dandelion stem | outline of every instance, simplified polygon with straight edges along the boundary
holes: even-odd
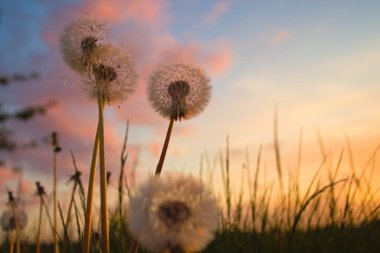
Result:
[[[11,235],[15,236],[14,235],[15,232],[16,240],[16,252],[19,253],[20,253],[20,236],[19,231],[20,233],[19,227],[17,215],[16,210],[16,204],[15,202],[11,202],[12,215],[13,215],[15,222],[15,230],[14,232],[12,231]],[[13,252],[13,248],[12,251],[10,252]],[[12,245],[11,245],[12,247],[14,246]]]
[[[42,219],[43,205],[43,200],[41,195],[40,197],[40,205],[39,216],[38,225],[36,241],[36,253],[40,253],[40,235]]]
[[[165,158],[169,143],[171,134],[173,127],[174,122],[174,118],[171,118],[168,128],[165,140],[161,153],[159,161],[156,168],[155,175],[155,176],[159,176],[162,170]],[[129,253],[135,253],[137,250],[138,246],[138,242],[136,238],[133,238]]]
[[[161,153],[159,161],[156,168],[155,174],[157,177],[161,173],[165,158],[169,143],[172,130],[174,122],[174,118],[171,118],[167,132],[165,140]]]
[[[53,206],[53,218],[54,234],[54,251],[55,253],[59,253],[59,250],[57,233],[57,152],[53,151],[53,167],[54,171],[53,176]]]
[[[15,235],[15,231],[13,228],[10,232],[10,251],[8,252],[13,253],[14,251],[14,247]]]
[[[98,99],[99,119],[99,126],[98,124],[99,132],[99,155],[100,177],[101,203],[101,229],[102,249],[102,253],[109,253],[109,241],[108,226],[107,191],[107,173],[105,165],[105,160],[104,137],[104,133],[103,104],[103,97],[99,95]]]
[[[16,247],[16,252],[19,253],[20,253],[21,241],[20,235],[20,231],[19,228],[16,228],[16,244],[17,242]]]
[[[82,253],[89,253],[90,251],[90,242],[91,230],[92,218],[93,196],[94,186],[96,171],[97,158],[98,154],[99,146],[99,125],[98,123],[95,139],[93,150],[92,157],[89,182],[87,196],[87,203],[85,219],[84,239],[83,244]]]

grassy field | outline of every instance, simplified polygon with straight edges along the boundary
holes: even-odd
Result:
[[[377,167],[375,159],[378,149],[374,150],[365,167],[360,170],[353,170],[350,177],[340,178],[341,166],[345,153],[341,153],[337,161],[327,163],[329,156],[327,152],[304,192],[300,190],[299,178],[299,169],[293,178],[287,178],[287,182],[284,181],[281,165],[278,140],[275,132],[274,150],[277,165],[278,181],[274,183],[260,184],[260,174],[262,169],[260,148],[257,155],[255,165],[247,168],[248,176],[246,181],[247,187],[241,187],[241,192],[236,196],[231,194],[230,159],[228,141],[226,151],[220,154],[219,166],[223,180],[223,195],[219,200],[221,216],[219,229],[216,234],[215,239],[203,252],[261,252],[265,253],[298,252],[371,253],[380,252],[380,228],[378,191],[370,182]],[[128,185],[124,185],[121,179],[119,186],[119,205],[113,208],[110,214],[110,244],[111,252],[128,252],[132,239],[128,231],[124,205],[128,197],[124,189],[128,189]],[[70,227],[67,231],[68,238],[64,239],[64,231],[59,234],[61,252],[74,253],[81,251],[81,242],[74,239],[83,237],[83,216],[84,200],[82,191],[76,191],[76,198],[79,204],[74,205]],[[91,247],[91,252],[101,252],[99,234],[93,232]],[[21,252],[35,252],[35,243],[21,242]],[[5,239],[0,248],[0,252],[9,252],[9,241]],[[41,252],[53,252],[53,245],[41,244]],[[351,161],[352,151],[347,141],[347,158]],[[321,171],[325,171],[328,177],[323,177]],[[61,220],[67,215],[61,211]],[[140,248],[138,252],[148,252]],[[122,163],[121,178],[124,172]],[[244,194],[249,198],[243,198]]]

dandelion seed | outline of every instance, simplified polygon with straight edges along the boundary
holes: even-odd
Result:
[[[99,52],[97,61],[93,64],[92,69],[89,73],[89,75],[85,75],[83,89],[87,91],[91,98],[97,99],[101,95],[108,103],[124,101],[134,90],[136,79],[134,65],[128,53],[109,44],[107,44],[97,49]]]
[[[131,233],[136,237],[143,246],[155,252],[192,252],[202,250],[213,238],[213,233],[216,229],[218,224],[219,215],[216,201],[210,190],[202,183],[192,177],[178,174],[168,174],[163,177],[156,177],[141,186],[140,190],[137,195],[132,197],[129,204],[128,220]]]
[[[81,73],[87,72],[96,58],[97,49],[101,46],[106,43],[108,34],[108,29],[105,24],[93,19],[87,18],[76,20],[73,21],[65,27],[60,39],[60,49],[65,62],[69,66],[75,71]]]
[[[164,117],[170,119],[179,120],[192,118],[204,110],[208,103],[211,95],[211,87],[209,83],[210,81],[204,72],[200,69],[189,65],[181,64],[167,66],[155,71],[150,80],[148,88],[148,98],[155,110]]]

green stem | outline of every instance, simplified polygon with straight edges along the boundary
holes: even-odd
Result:
[[[82,253],[89,253],[90,251],[91,228],[92,220],[93,198],[94,184],[95,180],[96,170],[97,159],[99,147],[99,122],[98,124],[95,139],[92,156],[89,182],[87,196],[87,203],[85,219],[84,240],[83,242]]]
[[[109,245],[108,222],[108,216],[107,193],[107,175],[105,163],[104,132],[103,103],[103,97],[99,96],[98,99],[99,121],[99,156],[100,178],[101,202],[101,229],[102,249],[102,253],[109,253]]]

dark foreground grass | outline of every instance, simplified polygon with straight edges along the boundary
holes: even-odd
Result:
[[[227,231],[217,234],[216,238],[204,252],[212,252],[229,253],[234,252],[249,253],[287,253],[287,252],[302,253],[380,253],[380,221],[374,221],[369,224],[355,227],[343,228],[338,226],[330,227],[317,228],[306,231],[301,231],[297,232],[292,242],[290,242],[288,234],[277,231],[271,231],[263,233],[256,233],[248,231]]]
[[[217,232],[215,240],[203,252],[216,253],[286,253],[290,252],[301,253],[380,253],[380,221],[378,220],[361,226],[343,228],[339,226],[331,227],[317,228],[306,231],[301,231],[297,232],[291,246],[289,244],[289,235],[285,233],[277,231],[271,231],[263,233],[258,233],[250,231],[231,230],[229,231]],[[130,241],[130,237],[119,239],[111,234],[111,251],[117,253],[128,252],[128,246]],[[35,252],[35,244],[22,243],[21,252]],[[54,244],[41,244],[41,252],[53,252],[54,248]],[[73,243],[67,251],[60,252],[81,252],[81,246],[77,243]],[[1,253],[9,252],[9,242],[4,242],[0,248]],[[93,247],[92,252],[100,252],[99,247]],[[148,252],[140,248],[138,252]]]

